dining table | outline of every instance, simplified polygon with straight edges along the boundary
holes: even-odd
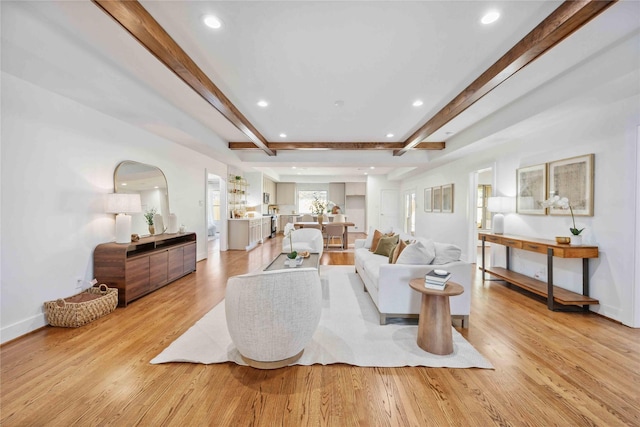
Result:
[[[355,223],[351,222],[322,222],[322,231],[324,231],[325,226],[330,224],[331,225],[344,225],[344,230],[342,242],[342,249],[346,249],[348,246],[348,230],[349,226],[355,226]],[[306,222],[297,222],[293,223],[295,228],[317,228],[319,224],[317,221],[310,221]]]

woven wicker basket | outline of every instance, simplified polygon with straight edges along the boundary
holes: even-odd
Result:
[[[81,293],[74,296],[44,303],[46,317],[49,324],[53,326],[68,327],[79,327],[91,322],[115,310],[118,302],[118,288],[108,288],[106,284],[102,284],[98,287],[92,287]]]

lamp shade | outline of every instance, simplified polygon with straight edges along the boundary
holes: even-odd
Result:
[[[110,213],[114,213],[118,214],[123,213],[134,213],[141,212],[141,200],[139,194],[112,193],[107,195],[105,212]]]
[[[487,208],[490,212],[499,213],[508,213],[515,212],[515,197],[507,197],[499,196],[497,197],[488,197],[488,203]]]

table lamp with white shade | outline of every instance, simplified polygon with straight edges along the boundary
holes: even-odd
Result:
[[[494,234],[504,234],[504,214],[507,213],[515,212],[515,197],[509,197],[499,196],[497,197],[489,197],[488,202],[487,209],[494,214],[492,219],[493,231]]]
[[[141,212],[141,200],[139,194],[112,193],[107,195],[106,204],[106,213],[116,213],[116,243],[127,244],[131,242],[131,217],[127,214]]]

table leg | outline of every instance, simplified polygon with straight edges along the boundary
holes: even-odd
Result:
[[[449,298],[448,296],[442,296],[423,294],[420,314],[419,319],[417,343],[420,348],[430,353],[441,355],[447,355],[453,353],[452,331]]]

